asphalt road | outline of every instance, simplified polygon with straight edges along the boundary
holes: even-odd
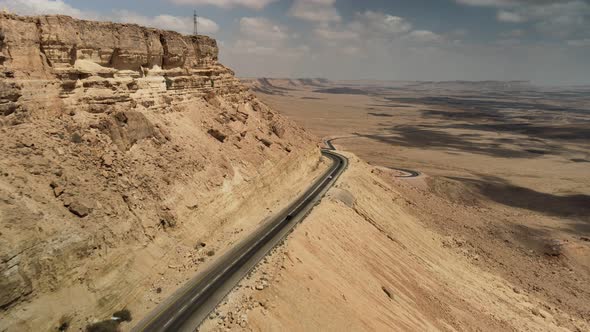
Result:
[[[215,308],[223,299],[256,265],[263,258],[290,233],[293,229],[310,211],[336,181],[348,166],[348,159],[330,150],[322,150],[322,154],[332,160],[333,164],[324,175],[320,178],[303,194],[294,202],[275,217],[265,223],[260,229],[230,250],[216,261],[212,266],[179,289],[168,299],[162,303],[151,313],[137,324],[132,330],[136,332],[143,331],[157,332],[164,331],[194,331],[200,324]]]
[[[412,178],[420,176],[422,174],[419,172],[414,170],[398,168],[390,167],[388,167],[384,166],[387,168],[405,173],[404,175],[399,175],[395,177],[402,178]],[[325,145],[327,146],[329,150],[333,151],[337,150],[336,149],[332,142],[337,139],[354,138],[358,136],[347,136],[345,137],[339,137],[331,139],[325,141]]]

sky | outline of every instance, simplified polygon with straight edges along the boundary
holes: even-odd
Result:
[[[80,18],[134,23],[191,34],[193,30],[192,15],[196,9],[199,16],[199,32],[216,38],[220,47],[220,61],[242,77],[317,77],[336,79],[420,80],[433,81],[458,80],[528,80],[543,85],[590,84],[590,0],[101,0],[0,0],[0,8],[21,14],[64,14]]]

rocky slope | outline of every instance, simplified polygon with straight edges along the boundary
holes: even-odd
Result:
[[[441,228],[454,228],[446,218],[452,217],[475,226],[479,221],[470,220],[461,206],[441,202],[421,188],[429,178],[424,176],[412,179],[395,178],[396,173],[384,168],[371,166],[350,153],[339,151],[349,157],[349,168],[321,202],[280,248],[231,294],[201,327],[201,331],[481,331],[588,331],[590,327],[585,318],[549,301],[538,292],[527,288],[474,263],[489,262],[485,254],[472,245],[476,242],[461,235],[443,235],[431,228],[431,223],[438,223]],[[434,221],[426,220],[424,212],[431,208],[438,213]],[[584,311],[584,291],[578,291],[579,310]],[[541,274],[551,274],[546,266],[535,271]],[[560,283],[548,280],[555,288]],[[535,286],[536,281],[524,279]]]
[[[0,17],[0,221],[0,307],[1,312],[0,331],[54,329],[63,324],[78,327],[109,317],[113,311],[128,307],[136,318],[153,307],[196,271],[292,198],[323,170],[319,149],[311,137],[259,101],[235,79],[232,71],[220,64],[215,40],[204,36],[197,37],[132,25],[77,20],[64,16],[21,17],[2,13]]]

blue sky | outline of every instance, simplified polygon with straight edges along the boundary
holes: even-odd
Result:
[[[323,77],[335,79],[440,80],[530,80],[539,84],[590,84],[590,0],[313,0],[113,0],[91,1],[61,0],[0,0],[0,8],[23,14],[65,14],[82,18],[128,22],[191,33],[193,8],[197,10],[200,17],[200,31],[216,38],[220,45],[220,60],[243,77]]]

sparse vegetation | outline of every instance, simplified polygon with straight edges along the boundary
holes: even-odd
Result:
[[[112,314],[112,318],[107,320],[106,320],[86,326],[86,332],[116,332],[120,331],[119,326],[122,322],[130,322],[132,319],[131,312],[127,309],[123,309]]]
[[[131,312],[127,309],[123,309],[123,310],[118,311],[113,314],[113,317],[117,318],[121,321],[125,321],[128,322],[132,320]]]
[[[119,326],[120,322],[112,320],[107,320],[89,325],[86,327],[86,331],[89,332],[116,332],[120,331]]]
[[[58,331],[63,332],[63,331],[67,331],[69,328],[71,323],[72,317],[65,315],[61,317],[59,321]]]
[[[71,141],[74,143],[78,144],[82,142],[82,138],[80,134],[76,132],[71,135]]]

